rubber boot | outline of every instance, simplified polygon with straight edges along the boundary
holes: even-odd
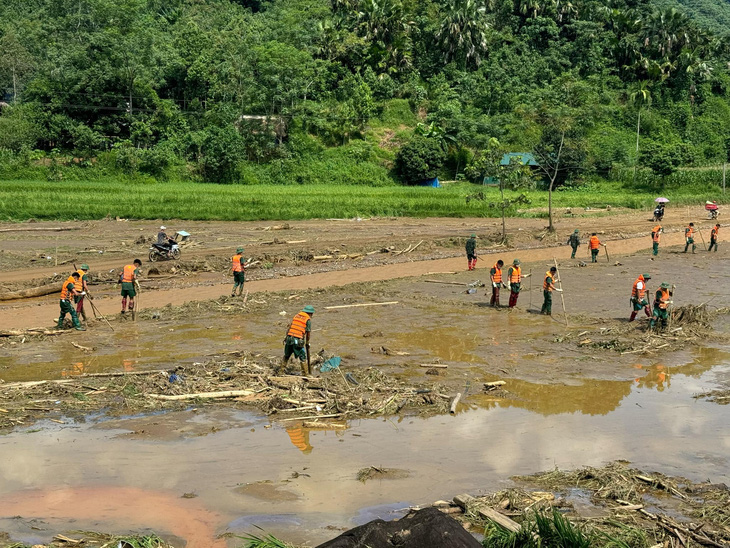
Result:
[[[82,309],[81,313],[81,317],[82,317],[84,323],[88,322],[87,321],[87,316],[85,312],[85,309]]]
[[[647,317],[651,318],[652,315],[648,307],[646,307],[645,306],[644,311]]]
[[[636,311],[633,311],[630,316],[629,321],[629,322],[633,322],[635,320],[637,313]]]
[[[58,320],[57,325],[56,327],[59,329],[63,329],[64,327],[64,323],[63,325],[65,314],[61,316],[60,316]]]
[[[308,376],[307,366],[306,361],[302,360],[300,360],[300,364],[303,376]]]

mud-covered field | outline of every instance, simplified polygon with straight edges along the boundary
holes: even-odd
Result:
[[[729,269],[722,239],[719,253],[681,253],[683,219],[669,224],[658,258],[649,254],[651,222],[637,214],[560,220],[560,242],[544,234],[543,221],[511,221],[510,247],[496,245],[497,220],[377,220],[268,223],[165,223],[194,234],[180,262],[145,263],[137,320],[119,317],[113,270],[142,254],[155,224],[117,221],[82,224],[24,223],[21,227],[72,228],[61,232],[0,232],[0,291],[14,291],[60,281],[69,265],[49,266],[57,259],[90,263],[96,305],[109,322],[90,316],[87,332],[52,330],[58,295],[0,303],[0,409],[1,445],[54,460],[55,474],[32,474],[19,456],[0,466],[0,477],[10,478],[0,494],[22,512],[0,503],[0,527],[14,539],[48,542],[51,534],[78,529],[71,521],[116,534],[149,528],[197,547],[225,532],[244,532],[260,524],[295,542],[314,544],[336,535],[326,527],[345,528],[354,515],[387,517],[392,511],[458,494],[503,488],[506,477],[560,465],[574,468],[620,458],[668,468],[671,475],[725,482],[727,437],[713,428],[727,420]],[[196,492],[196,496],[169,504],[201,517],[202,530],[180,529],[170,517],[146,520],[122,503],[110,505],[111,516],[93,525],[94,507],[74,513],[67,502],[98,497],[107,490],[145,489],[140,499]],[[666,331],[649,333],[643,313],[629,324],[631,284],[640,273],[650,273],[652,292],[663,280],[675,285],[675,317]],[[287,374],[278,370],[284,333],[292,316],[307,304],[315,305],[312,340],[314,379],[302,381],[293,362]],[[527,278],[515,309],[489,307],[489,268],[498,259],[520,258]],[[573,227],[598,231],[609,245],[597,264],[586,263],[586,245],[572,261],[563,242]],[[237,244],[258,264],[248,271],[247,297],[229,297],[227,258]],[[556,258],[565,299],[554,293],[552,318],[541,315],[542,277]],[[474,230],[482,237],[477,271],[467,272],[462,252],[464,237]],[[118,456],[104,458],[105,449],[138,452],[138,477],[128,475]],[[403,471],[400,476],[350,483],[368,465]],[[53,437],[88,449],[88,456],[58,471],[71,456],[66,446],[50,449]],[[693,442],[677,429],[690,418],[701,452],[686,450]],[[28,523],[3,519],[11,514],[45,521],[34,538]],[[340,368],[321,374],[316,367],[333,355],[341,358]],[[216,448],[215,471],[201,459],[207,443]],[[55,511],[53,493],[64,488],[64,512]],[[161,457],[171,452],[171,474],[160,473]],[[194,467],[178,459],[187,444]],[[216,542],[236,546],[235,538]]]

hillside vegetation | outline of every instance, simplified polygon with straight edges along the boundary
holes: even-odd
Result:
[[[6,0],[0,4],[0,110],[0,178],[60,180],[118,178],[273,184],[361,184],[380,186],[432,177],[481,180],[505,151],[532,152],[546,169],[543,178],[558,185],[583,182],[591,173],[625,179],[635,169],[659,181],[682,168],[718,165],[727,160],[730,143],[730,42],[710,31],[708,21],[716,16],[700,6],[714,6],[726,16],[728,3],[705,0],[682,0],[695,18],[669,6],[638,0],[114,0]],[[524,183],[517,172],[514,189]]]

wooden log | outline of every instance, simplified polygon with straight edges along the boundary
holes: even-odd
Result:
[[[511,532],[516,532],[520,530],[520,525],[508,517],[488,507],[477,509],[477,513],[483,518],[495,522]],[[475,498],[467,494],[464,494],[454,497],[453,501],[466,512],[469,505],[473,505],[475,502]]]
[[[448,364],[442,364],[434,363],[432,364],[420,364],[420,367],[429,368],[433,368],[444,369],[448,368]]]
[[[451,404],[450,411],[451,414],[455,414],[457,406],[461,398],[462,394],[459,392],[453,400]]]
[[[90,347],[83,346],[75,342],[70,343],[74,346],[74,347],[87,352],[92,352],[94,349]]]
[[[62,330],[51,330],[36,328],[31,329],[23,330],[6,330],[0,331],[0,337],[26,336],[31,335],[59,335],[65,332]]]
[[[145,371],[139,371],[119,372],[97,373],[85,373],[75,377],[120,377],[129,376],[146,375],[163,374],[167,376],[168,372],[164,370],[149,370]]]
[[[44,296],[57,292],[61,293],[59,289],[54,283],[42,286],[0,294],[0,301],[4,301],[13,300]]]
[[[296,417],[281,419],[282,422],[287,421],[292,421],[297,420],[302,421],[310,419],[332,418],[336,417],[340,417],[343,413],[335,413],[337,414],[321,415],[314,415],[302,417]]]
[[[60,380],[50,380],[28,381],[22,381],[4,384],[0,384],[0,389],[30,388],[47,384],[65,384],[69,383],[74,382],[74,379],[62,379]]]
[[[336,430],[343,429],[347,429],[348,425],[345,423],[321,422],[315,421],[306,421],[301,425],[305,428],[312,429],[331,429]]]
[[[231,391],[209,392],[193,393],[189,394],[171,395],[148,394],[147,397],[154,399],[168,401],[181,401],[195,399],[216,399],[248,396],[253,395],[255,392],[251,390],[229,390]]]
[[[484,387],[488,390],[492,390],[498,387],[505,385],[507,383],[504,381],[493,381],[491,382],[484,382]]]
[[[391,301],[389,302],[365,303],[346,305],[328,306],[324,307],[326,310],[351,308],[360,307],[380,306],[398,304],[399,301]]]
[[[327,260],[335,258],[331,255],[322,255],[320,256],[313,256],[313,260]]]
[[[468,286],[469,284],[464,282],[460,282],[448,281],[436,280],[428,279],[423,281],[430,283],[436,283],[440,284],[451,285]]]
[[[20,228],[10,228],[0,229],[0,233],[15,232],[19,232],[42,231],[46,232],[50,231],[55,232],[64,231],[79,230],[83,227],[49,227],[45,228],[41,227],[24,227]]]

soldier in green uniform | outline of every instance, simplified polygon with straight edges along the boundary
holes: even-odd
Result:
[[[687,253],[689,246],[692,245],[692,254],[696,253],[696,245],[693,238],[694,230],[694,223],[690,222],[688,226],[685,229],[685,234],[686,244],[684,249],[684,253]]]
[[[652,318],[650,322],[650,328],[654,328],[657,323],[661,322],[661,327],[666,328],[667,326],[669,315],[668,306],[673,302],[671,298],[673,294],[670,284],[663,282],[658,290],[656,291]]]
[[[578,229],[575,229],[573,233],[568,237],[567,244],[571,246],[572,250],[571,259],[574,259],[578,248],[580,246],[579,231]]]
[[[311,319],[315,311],[314,307],[307,305],[299,313],[295,315],[288,327],[284,342],[284,355],[282,365],[285,368],[292,354],[300,360],[301,368],[304,375],[311,374],[307,366],[307,355],[309,351],[309,344],[311,333]]]
[[[129,297],[129,310],[134,319],[135,313],[135,304],[134,300],[139,289],[139,283],[137,278],[139,275],[139,268],[142,264],[141,259],[135,259],[132,265],[128,265],[124,266],[120,275],[121,288],[122,306],[121,314],[124,316],[127,308],[127,300]]]
[[[554,285],[556,278],[557,269],[554,265],[545,275],[543,286],[544,302],[541,309],[541,314],[551,315],[552,297],[552,291],[562,292],[562,289],[556,288]]]
[[[468,271],[474,270],[476,263],[477,259],[476,250],[476,234],[472,233],[470,237],[466,242],[466,253],[468,261]]]
[[[80,296],[84,293],[80,290],[81,286],[79,282],[80,277],[78,272],[73,272],[63,284],[60,299],[60,315],[57,324],[57,328],[62,329],[66,314],[70,314],[74,328],[80,331],[85,331],[79,321],[78,316],[72,302],[73,297]]]

